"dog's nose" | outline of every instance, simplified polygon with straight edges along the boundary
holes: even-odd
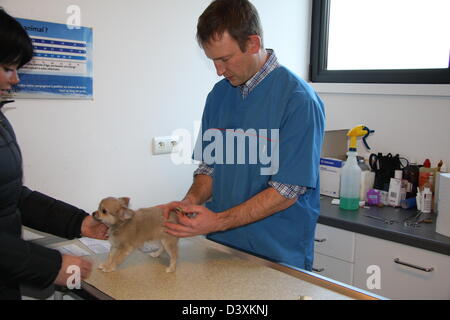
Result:
[[[95,221],[102,222],[102,221],[99,216],[98,211],[96,211],[92,214],[92,218],[93,217]]]

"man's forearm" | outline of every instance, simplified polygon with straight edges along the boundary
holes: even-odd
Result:
[[[247,201],[237,206],[223,212],[219,213],[220,229],[222,231],[231,229],[258,221],[290,207],[297,201],[297,198],[293,199],[288,199],[282,196],[274,188],[268,188]]]
[[[205,175],[198,175],[194,177],[194,182],[186,195],[183,200],[195,205],[201,205],[211,198],[212,194],[212,184],[213,180],[211,176]]]

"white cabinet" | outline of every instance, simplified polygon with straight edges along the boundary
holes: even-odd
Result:
[[[353,285],[357,287],[391,299],[450,299],[450,256],[445,255],[389,241],[367,236],[360,234],[356,234],[356,241]],[[379,285],[379,289],[374,287]]]
[[[315,252],[313,270],[315,272],[326,277],[351,285],[353,276],[354,251],[355,247],[355,233],[327,226],[319,224],[317,224],[315,236]]]
[[[324,255],[316,253],[315,252],[313,272],[334,280],[345,283],[351,285],[353,276],[353,263],[351,263]]]

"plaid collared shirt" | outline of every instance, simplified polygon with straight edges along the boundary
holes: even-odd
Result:
[[[267,49],[267,53],[270,57],[268,59],[261,69],[249,80],[244,84],[238,87],[241,91],[244,100],[250,93],[250,92],[274,70],[280,66],[280,65],[273,49]]]
[[[242,98],[245,99],[251,92],[254,89],[274,70],[280,66],[280,65],[274,51],[271,49],[267,49],[267,51],[269,58],[260,70],[249,80],[243,85],[239,86],[239,88],[242,94]],[[276,190],[284,197],[288,199],[294,199],[299,197],[306,193],[307,187],[285,184],[274,181],[269,181],[268,185]],[[214,173],[214,168],[211,167],[204,163],[200,163],[199,167],[194,173],[194,177],[197,175],[207,175],[212,177]]]

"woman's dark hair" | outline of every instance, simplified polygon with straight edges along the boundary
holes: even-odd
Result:
[[[250,35],[257,35],[263,38],[263,32],[258,12],[254,5],[247,0],[214,0],[208,7],[200,17],[198,21],[197,30],[197,39],[201,47],[213,39],[222,36],[226,30],[238,43],[242,52],[245,52],[247,48],[247,42]]]
[[[20,68],[31,60],[33,56],[33,46],[30,38],[19,22],[5,12],[4,9],[0,7],[0,64],[7,65],[16,65]]]

